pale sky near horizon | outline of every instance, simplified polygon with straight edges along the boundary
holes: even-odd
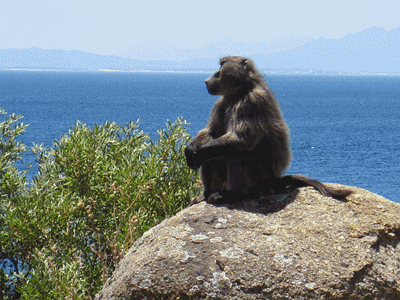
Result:
[[[244,1],[230,0],[148,0],[142,1],[130,0],[111,1],[105,0],[70,0],[66,1],[54,0],[19,0],[3,1],[0,6],[0,49],[37,47],[47,49],[77,50],[106,55],[114,55],[135,58],[133,53],[139,49],[161,48],[165,45],[179,49],[198,48],[225,39],[248,42],[262,42],[293,37],[303,37],[335,39],[376,26],[389,30],[400,27],[400,0],[394,0],[269,0]]]

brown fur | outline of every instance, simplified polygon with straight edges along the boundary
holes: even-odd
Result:
[[[201,168],[201,179],[203,183],[205,198],[214,193],[248,196],[254,194],[259,194],[268,190],[283,190],[288,187],[313,186],[323,194],[342,199],[349,195],[350,191],[338,191],[330,189],[319,181],[300,175],[281,176],[290,165],[291,158],[289,130],[284,120],[274,95],[268,87],[264,79],[250,59],[242,57],[233,56],[220,59],[221,68],[205,81],[210,94],[222,96],[216,101],[213,107],[206,127],[201,130],[185,150],[188,166],[193,169]]]

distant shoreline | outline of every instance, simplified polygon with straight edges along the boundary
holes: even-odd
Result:
[[[123,73],[175,73],[186,74],[207,73],[211,74],[216,70],[195,70],[197,71],[189,70],[149,70],[145,69],[141,70],[129,70],[107,69],[43,69],[21,68],[4,68],[0,67],[0,71],[19,71],[42,72],[100,72]],[[284,69],[283,70],[260,69],[264,75],[301,75],[324,76],[399,76],[399,73],[370,72],[350,72],[346,71],[342,72],[334,71],[327,71],[299,70],[293,71]]]
[[[201,71],[195,71],[173,70],[131,70],[97,69],[48,69],[16,68],[1,68],[0,66],[0,71],[22,71],[45,72],[108,72],[135,73],[212,73],[215,71],[205,71],[207,70]]]

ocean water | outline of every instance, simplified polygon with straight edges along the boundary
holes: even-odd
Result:
[[[288,173],[300,173],[325,182],[334,182],[364,188],[400,203],[398,176],[400,169],[400,76],[353,76],[265,75],[270,87],[277,97],[286,120],[291,130],[293,161]],[[29,146],[42,143],[49,146],[75,124],[75,120],[80,120],[91,126],[109,121],[124,125],[131,120],[142,119],[140,128],[155,138],[157,128],[164,127],[167,120],[173,121],[180,115],[191,123],[189,130],[192,135],[205,126],[212,106],[217,98],[207,93],[204,81],[210,74],[206,73],[159,73],[36,71],[0,71],[0,107],[8,112],[24,115],[23,123],[30,124],[21,140]],[[25,161],[35,165],[34,156],[28,151],[25,156]]]

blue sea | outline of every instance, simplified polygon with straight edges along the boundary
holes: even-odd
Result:
[[[376,76],[272,75],[266,74],[267,81],[277,97],[286,120],[291,130],[293,154],[293,161],[288,173],[300,173],[325,182],[332,182],[364,188],[400,203],[398,176],[400,171],[400,76]],[[165,126],[167,120],[173,121],[180,116],[191,122],[189,130],[192,135],[205,126],[212,106],[217,98],[208,94],[203,80],[211,74],[205,73],[108,72],[28,71],[9,71],[0,71],[0,108],[24,116],[23,122],[30,125],[21,140],[30,147],[34,143],[49,146],[79,120],[91,126],[109,121],[123,125],[132,120],[142,119],[140,128],[151,134],[152,139],[157,137],[156,129]],[[33,154],[26,152],[25,161],[35,165]],[[36,171],[35,167],[29,176]]]

